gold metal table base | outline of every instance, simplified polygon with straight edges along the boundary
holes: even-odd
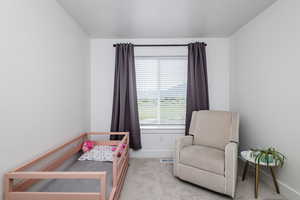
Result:
[[[255,192],[255,198],[258,198],[259,180],[260,174],[260,165],[256,164],[255,165],[255,188],[254,186]],[[269,166],[268,166],[270,169],[272,177],[275,187],[277,193],[280,194],[279,186],[278,185],[275,174],[273,167]],[[246,161],[244,168],[242,177],[242,181],[244,181],[246,176],[246,174],[248,170],[249,165],[249,161]]]

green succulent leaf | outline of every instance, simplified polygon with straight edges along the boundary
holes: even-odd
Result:
[[[267,165],[268,166],[270,165],[270,160],[274,160],[271,163],[273,163],[273,162],[277,165],[281,167],[283,166],[285,162],[286,156],[279,152],[273,147],[270,147],[266,149],[250,149],[254,152],[258,152],[258,153],[255,158],[255,163],[260,164],[261,162],[265,162]]]

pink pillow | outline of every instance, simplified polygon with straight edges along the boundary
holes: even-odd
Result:
[[[88,141],[90,140],[84,142],[82,147],[82,151],[85,152],[89,151],[94,148],[95,142],[93,141]]]
[[[113,146],[112,149],[112,151],[116,151],[117,147],[118,146]]]
[[[126,144],[122,144],[121,147],[120,151],[117,156],[120,157],[121,155],[121,154],[126,147]],[[116,150],[118,146],[114,146],[112,149],[112,151],[116,151]]]

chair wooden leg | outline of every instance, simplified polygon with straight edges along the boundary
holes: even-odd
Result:
[[[242,182],[243,180],[244,182],[246,175],[248,169],[249,163],[247,160],[244,167],[242,178]]]
[[[280,192],[278,184],[276,178],[275,173],[272,167],[270,167],[270,169],[272,176],[273,180],[276,190],[277,193],[280,194]]]
[[[255,198],[258,198],[258,194],[259,182],[259,173],[260,173],[259,169],[259,165],[257,163],[255,166]]]

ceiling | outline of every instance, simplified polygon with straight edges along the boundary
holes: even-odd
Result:
[[[57,0],[61,5],[82,27],[92,38],[167,38],[190,37],[225,37],[230,35],[276,1],[277,0]]]

